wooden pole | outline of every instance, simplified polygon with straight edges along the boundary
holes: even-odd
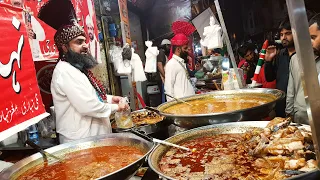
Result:
[[[130,27],[128,13],[127,4],[127,0],[118,0],[118,4],[120,13],[121,25],[123,44],[127,43],[131,45]],[[137,92],[136,89],[136,83],[134,80],[133,74],[131,73],[132,74],[128,74],[128,78],[130,89],[130,105],[132,110],[136,110],[139,109],[138,100],[136,95],[135,92]]]

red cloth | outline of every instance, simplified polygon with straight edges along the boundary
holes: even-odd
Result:
[[[276,87],[276,80],[275,80],[271,82],[267,82],[265,78],[265,75],[264,66],[263,64],[259,74],[257,81],[257,83],[261,83],[262,84],[262,88],[266,88],[275,89]],[[241,59],[238,65],[238,68],[241,68],[244,64],[246,61],[245,59]],[[244,77],[246,80],[246,75],[244,74],[245,77]]]
[[[271,82],[267,82],[265,78],[265,76],[264,65],[263,65],[260,71],[260,73],[257,80],[257,83],[261,83],[262,84],[262,88],[268,88],[275,89],[276,87],[276,80],[275,80]]]
[[[194,26],[190,23],[182,21],[177,21],[172,24],[172,30],[175,35],[171,40],[171,45],[178,46],[180,46],[187,45],[189,42],[188,36],[189,36],[196,30]],[[171,47],[169,58],[169,60],[172,58],[173,54],[172,50],[172,46]]]

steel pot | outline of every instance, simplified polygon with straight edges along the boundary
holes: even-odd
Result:
[[[147,156],[151,151],[155,144],[133,134],[127,133],[117,133],[115,134],[110,134],[92,137],[84,139],[79,140],[72,142],[55,146],[46,150],[47,152],[60,157],[64,157],[64,153],[65,154],[79,150],[88,149],[88,148],[104,146],[120,145],[129,146],[133,146],[139,148],[143,153],[144,151],[144,156],[129,165],[118,170],[105,176],[98,178],[101,179],[122,179],[126,180],[133,176],[142,165],[145,161]],[[0,173],[0,179],[2,180],[15,179],[28,170],[44,162],[41,153],[37,153],[18,162],[9,168],[5,170]]]
[[[222,134],[243,133],[254,128],[262,128],[266,127],[269,121],[249,121],[247,122],[239,122],[219,124],[206,126],[189,130],[166,139],[166,141],[173,143],[178,144],[182,143],[191,139],[203,137],[213,135]],[[162,145],[157,145],[150,154],[148,158],[149,167],[161,177],[166,179],[173,180],[173,178],[167,176],[161,172],[159,165],[160,160],[171,147],[166,146]],[[288,180],[299,179],[305,179],[314,176],[315,174],[319,174],[319,170],[315,170],[310,172],[299,175],[288,179]],[[310,129],[310,126],[305,126],[305,127]]]
[[[271,102],[265,104],[250,108],[233,111],[229,112],[217,113],[204,114],[188,115],[178,115],[165,113],[164,110],[169,107],[179,103],[180,102],[172,101],[160,105],[156,108],[160,111],[160,114],[164,116],[173,123],[177,126],[190,129],[191,128],[199,127],[208,125],[213,124],[233,122],[242,121],[249,121],[260,120],[268,116],[270,112],[274,109],[277,101],[282,99],[285,97],[285,93],[279,90],[274,89],[258,88],[253,89],[241,89],[237,90],[217,91],[212,92],[205,94],[194,95],[187,97],[181,99],[187,101],[209,97],[215,96],[216,97],[222,97],[224,98],[230,96],[252,96],[252,95],[265,97],[270,98]]]

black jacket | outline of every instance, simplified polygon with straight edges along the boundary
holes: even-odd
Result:
[[[276,80],[276,88],[285,92],[286,94],[287,90],[289,75],[289,70],[290,60],[291,58],[295,53],[290,56],[289,55],[287,49],[282,49],[280,52],[273,61],[269,62],[265,62],[264,69],[265,67],[265,77],[267,82],[271,82],[275,80]],[[286,98],[284,98],[284,99],[278,102],[276,106],[276,115],[280,117],[284,117],[286,116],[285,112],[286,102]]]

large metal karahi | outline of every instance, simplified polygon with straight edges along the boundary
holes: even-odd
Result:
[[[111,146],[115,145],[132,146],[139,148],[143,153],[144,151],[144,156],[139,159],[138,160],[119,170],[98,179],[121,179],[126,180],[133,176],[142,165],[144,163],[147,156],[151,151],[154,146],[154,143],[145,140],[133,134],[129,133],[117,133],[115,134],[110,134],[93,137],[75,141],[70,143],[63,144],[46,149],[46,151],[62,158],[64,154],[76,151],[95,147],[104,146]],[[9,168],[5,170],[0,173],[0,179],[3,180],[15,179],[16,178],[27,170],[28,170],[37,165],[43,163],[43,158],[39,152],[18,162]]]
[[[254,89],[245,89],[222,91],[215,91],[210,93],[190,96],[181,99],[187,101],[198,99],[200,99],[212,96],[227,98],[228,97],[240,96],[257,95],[265,97],[270,98],[271,102],[251,108],[243,109],[235,111],[222,113],[201,114],[193,115],[176,115],[172,114],[164,113],[164,110],[169,107],[179,103],[180,102],[172,101],[162,104],[157,108],[163,116],[172,121],[176,125],[187,129],[213,124],[233,122],[241,121],[245,121],[260,120],[266,117],[268,117],[269,113],[273,110],[277,101],[285,97],[285,93],[279,90],[273,89],[259,88]]]
[[[206,126],[189,130],[169,138],[165,141],[178,144],[182,143],[191,139],[203,137],[212,135],[223,134],[244,133],[253,129],[254,128],[265,128],[270,121],[249,121],[247,122],[238,122],[219,124]],[[167,176],[161,172],[159,165],[160,160],[171,147],[166,146],[162,145],[157,145],[153,150],[148,157],[148,162],[151,169],[162,177],[166,179],[173,180],[171,177]],[[315,170],[310,172],[299,175],[288,179],[307,179],[314,174],[318,170]],[[304,126],[309,130],[309,126]]]

